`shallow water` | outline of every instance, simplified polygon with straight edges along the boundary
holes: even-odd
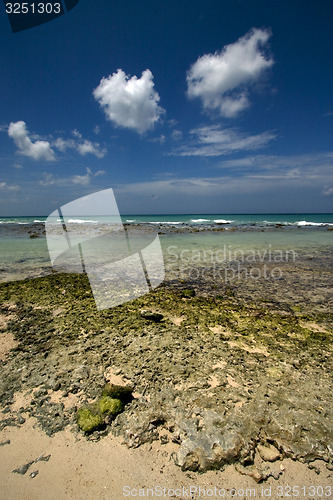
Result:
[[[163,254],[166,273],[183,270],[195,267],[210,266],[215,263],[221,265],[235,261],[249,264],[267,262],[271,264],[282,262],[296,262],[320,252],[324,258],[331,255],[333,239],[333,232],[323,227],[292,227],[257,229],[244,229],[206,230],[195,232],[173,230],[163,231],[159,237]],[[0,225],[0,281],[10,281],[41,276],[53,272],[43,223],[25,224],[13,223]],[[161,227],[157,226],[148,232],[145,226],[128,227],[127,231],[136,250],[145,248],[156,234],[161,232]],[[106,225],[93,224],[93,237],[102,233],[102,237],[90,241],[97,241],[96,253],[103,258],[108,240],[114,244],[114,233],[106,234]],[[75,262],[75,255],[66,269],[66,263],[56,270],[82,271],[81,262]],[[86,225],[78,224],[81,233],[89,236],[90,232]],[[106,238],[111,236],[112,240]]]

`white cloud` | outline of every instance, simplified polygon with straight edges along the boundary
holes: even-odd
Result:
[[[76,129],[75,128],[72,132],[73,136],[78,138],[80,139],[82,138],[82,134]]]
[[[86,185],[90,184],[91,178],[91,176],[88,171],[86,175],[76,175],[71,178],[72,182],[75,184]]]
[[[32,158],[35,160],[42,160],[51,161],[55,160],[55,154],[51,147],[50,143],[46,141],[38,140],[32,142],[28,135],[25,121],[19,121],[17,122],[11,122],[8,129],[8,135],[13,139],[21,154],[28,157]]]
[[[254,135],[246,135],[234,129],[222,129],[218,126],[205,126],[189,131],[193,139],[189,145],[182,146],[170,154],[180,156],[208,156],[208,157],[225,155],[244,150],[255,150],[264,147],[277,136],[270,132],[266,132]]]
[[[250,172],[252,177],[262,177],[294,179],[306,178],[324,181],[324,179],[330,179],[333,174],[333,156],[331,152],[326,152],[322,153],[285,156],[267,155],[258,155],[222,161],[216,166],[225,170],[230,170],[241,173]]]
[[[86,175],[76,175],[71,178],[71,181],[75,184],[87,185],[90,184],[92,178],[107,174],[105,170],[99,170],[94,173],[88,166],[86,169]]]
[[[94,172],[88,167],[86,167],[86,175],[76,175],[69,177],[57,177],[53,174],[48,172],[43,172],[41,181],[40,179],[38,184],[44,187],[53,185],[58,186],[64,187],[73,184],[86,186],[90,184],[92,179],[99,176],[107,174],[105,170],[99,170]]]
[[[160,118],[164,110],[158,105],[160,98],[158,94],[154,89],[153,75],[149,69],[142,72],[141,78],[137,78],[135,75],[131,77],[125,74],[123,70],[119,69],[107,78],[102,78],[99,85],[92,93],[104,111],[108,120],[121,127],[133,129],[139,133],[143,133],[153,128]]]
[[[101,147],[99,143],[95,142],[94,143],[86,139],[83,139],[81,133],[75,129],[72,133],[75,139],[68,139],[58,138],[54,141],[52,145],[60,151],[64,152],[68,149],[72,149],[76,151],[81,155],[92,154],[99,158],[104,157],[107,152],[106,149]]]
[[[21,188],[17,185],[10,185],[5,182],[0,182],[0,189],[2,190],[15,191],[19,191]]]
[[[62,152],[64,152],[69,148],[75,148],[75,142],[71,139],[65,140],[61,138],[57,138],[53,143],[53,146]]]
[[[40,180],[39,181],[39,185],[46,187],[47,186],[53,185],[57,183],[57,181],[53,174],[44,172],[42,175],[42,179]]]
[[[174,129],[171,134],[171,138],[176,141],[181,140],[183,138],[183,134],[181,130],[175,129]]]
[[[165,210],[171,207],[174,213],[182,213],[185,205],[188,213],[195,213],[199,212],[208,213],[215,209],[229,213],[244,213],[255,210],[262,212],[269,210],[290,212],[318,210],[319,204],[325,202],[325,196],[333,195],[333,190],[331,181],[333,168],[332,153],[328,153],[288,156],[253,156],[248,158],[219,162],[217,166],[224,168],[215,176],[196,176],[179,178],[176,173],[170,178],[118,185],[115,189],[117,200],[123,211],[129,213],[135,213],[138,206],[143,212],[150,213],[152,208]],[[152,194],[158,202],[152,205]],[[299,174],[293,174],[298,168]]]
[[[93,154],[98,157],[102,157],[106,155],[106,150],[102,149],[100,149],[98,144],[96,143],[92,143],[92,142],[88,140],[84,140],[83,142],[77,144],[77,150],[81,155],[92,154]]]
[[[328,196],[333,195],[333,187],[325,186],[322,192],[322,193],[324,196]]]
[[[249,86],[261,77],[265,70],[273,65],[273,59],[265,57],[261,49],[266,45],[271,33],[263,29],[252,29],[235,43],[225,46],[222,51],[203,55],[192,65],[187,74],[188,94],[190,98],[198,97],[202,99],[203,105],[206,110],[218,110],[223,117],[235,117],[250,105],[248,94]]]
[[[165,135],[161,134],[160,136],[150,139],[150,142],[162,144],[164,143],[166,139]]]
[[[97,171],[93,174],[95,177],[99,176],[107,174],[106,173],[106,171],[104,170],[99,170]]]

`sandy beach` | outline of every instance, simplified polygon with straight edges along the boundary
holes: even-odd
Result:
[[[237,254],[238,262],[231,258],[217,269],[209,258],[218,254],[210,239],[210,253],[202,253],[208,240],[179,240],[177,234],[164,249],[167,275],[164,284],[149,294],[111,309],[97,311],[86,274],[61,273],[1,284],[0,337],[0,460],[2,487],[0,499],[84,498],[117,499],[129,496],[182,498],[257,497],[279,498],[290,495],[309,498],[329,497],[332,484],[332,293],[331,247],[327,245],[294,246],[296,258],[286,258],[286,246],[267,246],[265,239],[256,249],[255,258],[247,259],[250,253]],[[87,432],[80,429],[78,415],[81,408],[97,408],[106,387],[130,387],[131,394],[122,411],[115,417],[105,414],[101,423]],[[223,272],[228,264],[229,280],[224,280]],[[264,243],[270,252],[263,253]]]
[[[0,20],[1,59],[0,184],[0,500],[119,500],[124,498],[321,500],[333,498],[333,194],[332,101],[333,1],[293,0],[122,1],[45,0],[16,2],[6,0]]]
[[[212,498],[271,498],[275,499],[288,496],[295,486],[294,493],[298,489],[300,498],[330,498],[330,488],[332,484],[332,472],[327,470],[325,464],[320,460],[312,464],[312,470],[306,465],[290,459],[279,460],[273,464],[275,469],[281,473],[278,480],[271,478],[260,484],[256,483],[253,478],[239,473],[233,465],[226,466],[223,471],[209,471],[204,474],[197,474],[193,472],[182,472],[169,458],[170,451],[175,450],[176,445],[163,445],[159,442],[154,442],[135,449],[129,449],[117,438],[108,436],[97,442],[92,442],[69,431],[61,431],[51,438],[45,435],[31,418],[20,429],[11,427],[2,432],[1,439],[10,440],[10,444],[0,446],[1,484],[0,499],[12,499],[41,500],[47,498],[51,500],[67,499],[110,500],[138,496],[148,498],[160,497],[185,499]],[[32,464],[24,475],[11,472],[19,467],[37,459],[40,457],[50,457],[47,461],[40,460]]]

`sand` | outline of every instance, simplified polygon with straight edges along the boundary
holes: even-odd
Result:
[[[181,471],[169,457],[174,444],[161,445],[158,441],[135,449],[129,449],[123,444],[121,439],[109,435],[97,442],[88,441],[83,437],[66,430],[49,437],[39,429],[34,418],[29,418],[20,428],[8,427],[0,433],[0,444],[10,439],[10,443],[0,446],[0,454],[1,500],[59,500],[76,499],[97,500],[117,499],[135,496],[149,498],[157,497],[186,499],[209,498],[278,498],[290,496],[289,488],[298,486],[299,498],[329,498],[330,487],[333,486],[333,473],[328,470],[323,462],[317,461],[311,465],[315,468],[310,470],[307,465],[287,459],[280,460],[271,465],[282,472],[278,480],[271,478],[259,485],[250,477],[242,475],[231,464],[221,471],[209,471],[204,474]],[[19,474],[12,471],[40,457],[47,457],[51,455],[48,461],[41,460],[33,463],[24,475]],[[30,476],[37,471],[35,477]]]

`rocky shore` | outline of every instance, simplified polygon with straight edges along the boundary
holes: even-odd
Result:
[[[257,482],[280,475],[279,460],[286,457],[311,464],[318,459],[324,461],[328,470],[333,469],[332,321],[330,288],[332,273],[329,261],[318,256],[297,265],[291,264],[285,267],[283,280],[258,283],[247,281],[215,287],[209,280],[200,284],[170,280],[150,294],[112,309],[97,312],[87,277],[76,274],[54,274],[36,279],[0,284],[0,370],[0,431],[11,426],[19,427],[31,416],[36,418],[39,426],[50,436],[65,428],[80,433],[90,440],[101,440],[108,433],[122,437],[128,447],[138,447],[145,443],[173,444],[172,459],[182,470],[204,472],[234,463],[241,474],[249,475]],[[97,429],[85,434],[78,426],[78,409],[97,401],[108,382],[132,387],[134,393],[117,417],[106,419]],[[256,459],[259,455],[265,465],[258,467]]]

